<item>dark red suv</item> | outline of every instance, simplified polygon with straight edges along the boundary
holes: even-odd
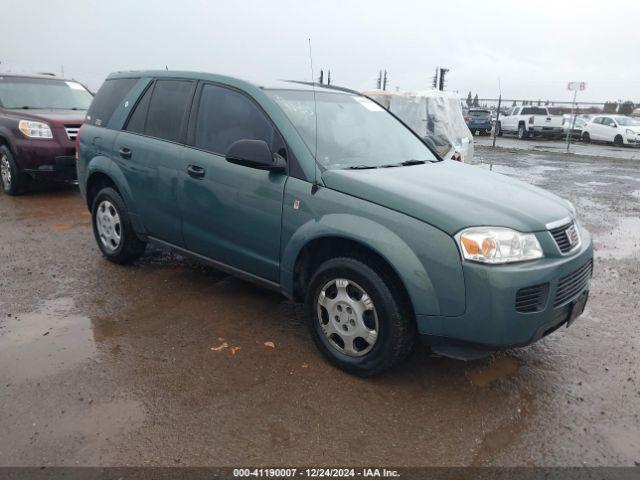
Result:
[[[8,194],[15,195],[26,191],[32,179],[39,177],[60,181],[72,181],[76,179],[75,152],[75,142],[78,131],[83,122],[87,110],[93,98],[91,93],[78,82],[47,75],[31,76],[0,73],[0,170],[3,189]]]

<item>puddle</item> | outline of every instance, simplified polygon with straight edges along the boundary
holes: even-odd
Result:
[[[617,259],[622,259],[632,257],[639,257],[638,250],[640,246],[640,218],[636,217],[619,217],[617,226],[607,233],[606,231],[594,238],[594,244],[596,252],[599,256],[607,257]]]
[[[480,466],[492,462],[499,453],[513,445],[520,435],[525,432],[527,424],[527,419],[535,413],[534,403],[534,399],[531,395],[525,394],[522,397],[518,405],[508,418],[496,427],[485,433],[475,454],[472,461],[472,466]]]
[[[492,359],[489,365],[477,370],[467,372],[468,377],[474,385],[483,388],[500,379],[505,378],[517,372],[520,367],[520,362],[514,358],[506,356],[501,356]]]
[[[74,367],[96,354],[90,320],[85,316],[74,313],[74,304],[72,298],[60,298],[55,300],[45,302],[37,311],[4,318],[0,332],[0,377],[5,381],[20,381],[43,377],[63,371]]]

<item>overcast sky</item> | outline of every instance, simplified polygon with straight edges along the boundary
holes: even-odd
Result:
[[[314,67],[317,75],[320,68],[331,69],[333,83],[362,90],[374,88],[378,70],[387,68],[391,87],[407,90],[429,88],[436,65],[450,68],[447,87],[465,97],[469,89],[481,97],[497,97],[499,78],[504,97],[561,100],[571,98],[565,87],[568,81],[588,81],[587,91],[580,95],[583,100],[597,101],[629,99],[640,103],[640,31],[640,0],[482,1],[447,0],[435,1],[314,1],[272,0],[268,1],[136,0],[32,0],[25,2],[0,0],[2,19],[0,47],[0,71],[39,72],[48,71],[59,73],[63,64],[65,75],[83,81],[95,90],[110,71],[155,68],[185,69],[228,74],[251,79],[310,79],[308,37],[312,39]]]

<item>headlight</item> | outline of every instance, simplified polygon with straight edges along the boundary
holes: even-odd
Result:
[[[19,125],[19,130],[26,136],[32,138],[40,138],[49,139],[53,138],[51,129],[50,129],[49,125],[45,123],[26,120],[20,120]]]
[[[638,133],[632,130],[628,129],[627,128],[626,133],[629,136],[636,136],[637,134]]]
[[[461,249],[463,257],[468,260],[484,263],[495,264],[526,261],[540,258],[544,256],[540,245],[535,235],[530,233],[521,233],[504,227],[472,227],[459,232],[456,237]]]

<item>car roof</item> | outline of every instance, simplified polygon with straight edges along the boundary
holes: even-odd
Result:
[[[140,78],[144,77],[173,78],[179,78],[195,80],[207,80],[236,86],[241,88],[249,86],[266,90],[287,90],[310,91],[322,92],[359,94],[359,92],[339,87],[317,84],[313,84],[309,82],[293,80],[279,80],[259,81],[249,80],[223,75],[204,72],[192,71],[152,70],[145,70],[143,71],[125,71],[115,72],[109,75],[106,79],[121,78]]]
[[[81,83],[76,80],[61,77],[51,74],[23,74],[11,72],[9,73],[0,72],[0,77],[24,78],[37,79],[51,80],[58,81],[67,81]]]

